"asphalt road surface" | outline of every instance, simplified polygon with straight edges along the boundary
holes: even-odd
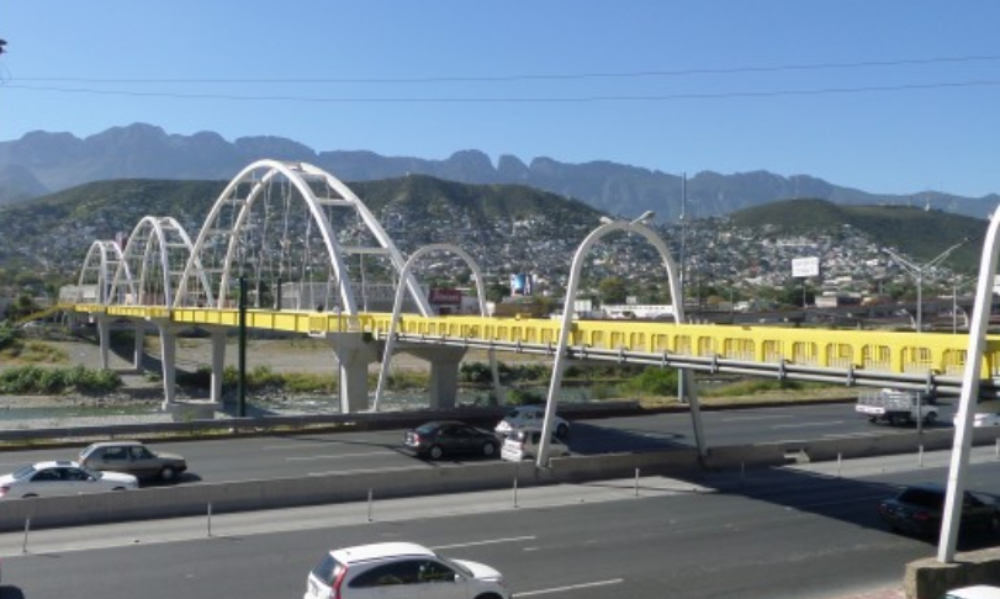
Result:
[[[460,463],[467,458],[430,463],[415,458],[401,449],[402,430],[388,430],[325,434],[310,434],[181,442],[150,443],[156,449],[182,454],[189,463],[190,471],[180,482],[209,481],[213,482],[292,477],[358,470],[441,467]],[[738,410],[704,411],[702,417],[709,446],[909,433],[913,428],[874,425],[855,413],[851,404],[826,404]],[[582,454],[670,449],[695,446],[689,414],[661,414],[654,415],[575,421],[568,444],[574,452]],[[25,464],[52,459],[76,459],[78,448],[0,452],[0,473],[10,472]],[[950,405],[941,405],[940,427],[950,427],[952,413]]]
[[[365,505],[347,504],[218,517],[212,537],[207,536],[207,518],[123,524],[32,532],[27,541],[22,533],[0,535],[3,576],[2,599],[41,599],[68,596],[96,599],[202,599],[267,599],[302,596],[307,572],[329,548],[389,540],[408,540],[426,544],[447,555],[481,561],[503,571],[516,597],[660,599],[664,598],[817,599],[899,584],[907,561],[935,555],[934,543],[888,532],[875,518],[876,502],[907,482],[944,480],[946,453],[926,455],[925,467],[919,469],[911,455],[749,471],[743,475],[713,475],[685,481],[657,478],[643,478],[637,498],[630,480],[524,490],[515,508],[510,492],[490,492],[388,501],[374,504],[372,522],[366,522]],[[1000,489],[1000,471],[991,448],[977,450],[969,488],[996,496]],[[991,536],[962,538],[963,549],[994,544]]]

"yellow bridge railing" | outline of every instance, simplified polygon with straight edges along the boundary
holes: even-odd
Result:
[[[573,322],[569,345],[579,353],[606,358],[612,354],[668,357],[672,362],[682,357],[748,363],[931,376],[960,377],[966,362],[968,337],[955,334],[700,324],[676,324],[658,321],[585,320]],[[417,343],[443,343],[538,353],[555,350],[561,324],[559,320],[460,316],[423,317],[403,314],[396,329],[401,339]],[[390,313],[366,313],[354,316],[310,311],[251,309],[247,311],[247,327],[319,336],[336,333],[368,333],[379,339],[389,331]],[[76,305],[77,312],[101,313],[111,317],[168,321],[187,325],[235,327],[240,323],[237,309],[182,308],[173,310],[162,307]],[[990,337],[983,358],[983,379],[991,379],[1000,375],[1000,337]]]

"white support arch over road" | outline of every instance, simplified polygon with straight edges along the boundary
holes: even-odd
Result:
[[[568,339],[573,323],[574,303],[584,260],[592,247],[606,235],[616,232],[638,233],[656,248],[660,255],[666,270],[671,297],[674,306],[673,319],[676,324],[684,323],[683,295],[677,276],[677,270],[667,245],[659,235],[643,222],[653,215],[648,212],[633,221],[602,219],[602,223],[583,240],[575,253],[571,266],[563,311],[563,317],[548,394],[537,463],[539,467],[547,467],[557,401],[560,390],[562,378],[568,358]],[[704,458],[706,449],[697,394],[694,390],[693,378],[688,370],[682,368],[680,372],[689,400],[695,438],[699,453]]]

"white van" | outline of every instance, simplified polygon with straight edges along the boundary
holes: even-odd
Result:
[[[508,433],[501,450],[501,458],[510,461],[518,461],[537,458],[542,432],[540,428],[519,428]],[[549,458],[571,456],[569,448],[557,436],[553,435],[549,447]]]

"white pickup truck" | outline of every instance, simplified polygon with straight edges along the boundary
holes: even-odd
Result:
[[[938,408],[932,404],[925,394],[917,391],[906,391],[891,389],[861,391],[856,406],[856,412],[867,416],[872,423],[884,422],[891,425],[908,424],[919,421],[925,424],[932,424],[938,419]]]

